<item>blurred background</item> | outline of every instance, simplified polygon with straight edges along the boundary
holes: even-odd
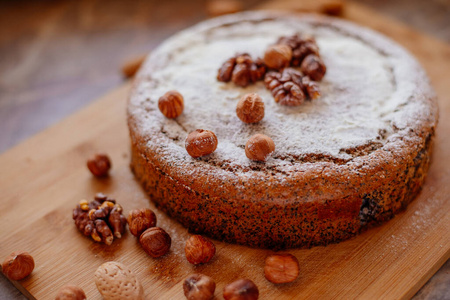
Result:
[[[115,0],[103,1],[85,0],[34,1],[18,0],[0,1],[0,153],[4,152],[23,140],[72,114],[100,96],[130,79],[144,56],[170,35],[202,20],[219,15],[243,10],[291,6],[291,10],[335,15],[345,19],[348,6],[355,3],[374,10],[385,17],[394,19],[420,32],[446,43],[450,43],[450,0],[399,0],[395,1],[379,0],[344,1],[338,0],[295,1],[291,0],[241,0],[208,0],[137,1]],[[437,275],[416,295],[416,299],[449,299],[442,291],[450,293],[450,269],[448,261]],[[0,299],[21,299],[20,293],[0,275]]]

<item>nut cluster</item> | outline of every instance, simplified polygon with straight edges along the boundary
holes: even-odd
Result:
[[[254,93],[250,93],[243,96],[238,103],[236,109],[236,113],[240,120],[245,123],[256,123],[260,121],[264,118],[265,110],[264,102],[258,94]]]
[[[201,274],[192,274],[186,278],[183,284],[183,288],[184,294],[188,300],[208,300],[213,299],[216,286],[215,281],[211,277]]]
[[[239,86],[244,87],[248,86],[250,84],[262,79],[266,71],[266,67],[261,59],[253,60],[248,53],[242,53],[238,54],[224,62],[218,71],[217,80],[224,82],[230,82],[230,81]]]
[[[114,199],[108,197],[101,193],[97,193],[93,201],[81,200],[77,206],[73,211],[73,217],[76,226],[84,235],[89,236],[96,242],[102,242],[109,245],[113,242],[114,237],[119,238],[125,233],[127,221],[125,217],[122,215],[123,209]]]
[[[96,154],[95,156],[87,161],[87,166],[90,171],[94,176],[99,177],[103,177],[107,176],[111,167],[111,162],[109,158],[106,154]]]
[[[155,213],[151,210],[147,208],[143,208],[141,209],[137,209],[130,211],[127,219],[130,232],[136,237],[140,237],[143,232],[149,228],[156,226],[157,219]]]
[[[245,146],[245,153],[247,157],[251,160],[263,162],[267,160],[272,153],[273,153],[275,149],[275,145],[272,139],[266,135],[260,134],[255,134],[248,140]]]
[[[216,250],[215,245],[207,238],[200,235],[192,235],[187,241],[185,247],[185,254],[187,259],[190,263],[195,265],[209,262],[215,254]]]
[[[277,284],[284,283],[288,283],[294,281],[298,277],[299,273],[299,263],[296,257],[290,254],[275,254],[267,257],[265,261],[264,274],[266,279],[271,282]]]
[[[6,277],[7,277],[11,280],[19,280],[23,279],[29,275],[30,275],[33,270],[35,265],[33,257],[27,252],[13,252],[7,257],[5,259],[2,264],[2,270]]]
[[[163,229],[159,227],[151,227],[143,232],[140,236],[139,241],[141,245],[145,252],[154,258],[160,257],[168,253],[170,249],[171,245],[171,238],[167,232]]]
[[[197,129],[189,134],[186,139],[185,144],[186,149],[189,155],[195,158],[201,157],[212,153],[216,150],[218,142],[216,135],[212,131],[200,129]]]
[[[166,93],[158,99],[158,107],[162,114],[168,118],[172,118],[170,119],[176,118],[182,114],[184,107],[184,99],[182,95],[178,92],[174,90],[166,92]]]

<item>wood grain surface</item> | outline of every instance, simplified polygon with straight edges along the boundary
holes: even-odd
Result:
[[[156,209],[133,178],[129,168],[128,135],[125,118],[125,105],[129,84],[115,90],[82,111],[6,152],[0,156],[0,188],[3,192],[0,204],[0,257],[4,257],[15,249],[28,250],[35,258],[36,268],[30,277],[17,284],[30,298],[51,299],[62,285],[69,283],[82,286],[89,299],[101,299],[93,281],[94,270],[104,261],[117,260],[129,266],[138,276],[145,288],[147,298],[166,299],[183,298],[181,282],[190,272],[202,272],[217,280],[216,298],[220,299],[224,285],[240,277],[248,277],[255,281],[260,289],[261,299],[321,298],[376,298],[395,299],[411,297],[450,256],[450,186],[450,143],[446,137],[450,132],[450,89],[447,78],[450,67],[450,50],[449,46],[388,19],[379,16],[359,5],[353,4],[347,7],[346,17],[381,31],[406,47],[420,60],[429,74],[440,99],[441,119],[438,127],[433,161],[427,181],[421,194],[405,211],[385,225],[372,229],[353,239],[336,245],[288,251],[299,259],[301,270],[300,278],[292,284],[274,286],[265,280],[262,271],[265,257],[272,251],[253,249],[216,241],[217,255],[210,264],[197,267],[191,265],[184,259],[184,242],[189,235],[185,229]],[[146,255],[132,235],[128,234],[108,247],[94,242],[78,233],[71,218],[71,210],[81,198],[91,198],[99,190],[113,196],[123,205],[125,212],[138,207],[150,207],[157,212],[159,226],[165,228],[173,238],[172,251],[163,258],[153,259]],[[111,177],[101,180],[93,178],[85,167],[86,158],[98,150],[108,152],[114,162]]]

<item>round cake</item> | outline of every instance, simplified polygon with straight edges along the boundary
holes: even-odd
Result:
[[[375,32],[347,22],[328,17],[261,12],[247,12],[208,20],[181,32],[168,39],[150,54],[137,76],[128,103],[128,122],[131,139],[131,168],[156,205],[191,231],[229,242],[274,249],[323,245],[344,240],[357,234],[363,229],[390,219],[417,196],[425,179],[429,164],[438,113],[436,98],[425,72],[411,55],[397,44]],[[217,73],[222,64],[237,53],[247,53],[255,58],[263,56],[265,49],[281,37],[298,33],[314,37],[320,49],[320,55],[327,68],[325,76],[319,83],[321,97],[294,107],[279,105],[261,80],[244,87],[217,81]],[[184,148],[187,134],[197,129],[211,130],[217,136],[218,146],[213,154],[193,159]],[[258,93],[265,103],[265,115],[261,122],[247,125],[236,116],[236,104],[246,93]],[[245,144],[250,137],[259,133],[269,136],[275,143],[275,151],[266,162],[256,162],[248,159],[245,154]],[[166,118],[158,109],[158,99],[169,90],[177,90],[184,98],[184,112],[175,119]]]

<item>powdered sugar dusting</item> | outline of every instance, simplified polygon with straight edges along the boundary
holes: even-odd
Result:
[[[189,30],[174,36],[152,53],[138,79],[138,83],[130,100],[129,111],[137,120],[142,134],[148,135],[148,146],[152,148],[158,147],[167,154],[167,160],[193,160],[185,151],[185,139],[189,132],[199,129],[211,130],[216,134],[219,143],[216,151],[208,157],[202,158],[200,162],[216,162],[223,166],[238,167],[256,164],[246,158],[244,148],[248,139],[258,132],[272,138],[276,146],[273,156],[266,161],[266,166],[293,165],[292,161],[310,154],[325,155],[343,160],[349,160],[353,157],[344,150],[374,142],[385,143],[396,130],[411,127],[430,111],[424,99],[429,90],[428,83],[416,82],[413,73],[422,73],[420,67],[404,50],[385,39],[369,31],[361,31],[346,23],[334,27],[306,18],[302,21],[287,18],[257,22],[240,22],[226,26]],[[297,107],[287,107],[277,104],[262,82],[242,88],[230,83],[223,83],[216,80],[217,71],[224,61],[238,52],[249,52],[253,58],[262,57],[267,46],[275,42],[280,36],[298,33],[314,35],[320,48],[321,55],[327,67],[327,72],[320,85],[322,97]],[[236,105],[243,94],[257,92],[265,102],[265,118],[257,124],[244,124],[236,115]],[[158,98],[169,90],[178,90],[184,97],[185,109],[182,115],[175,120],[165,118],[157,108]],[[292,158],[291,162],[285,160],[286,156]],[[388,53],[378,49],[390,49]],[[161,131],[163,135],[154,134]]]

